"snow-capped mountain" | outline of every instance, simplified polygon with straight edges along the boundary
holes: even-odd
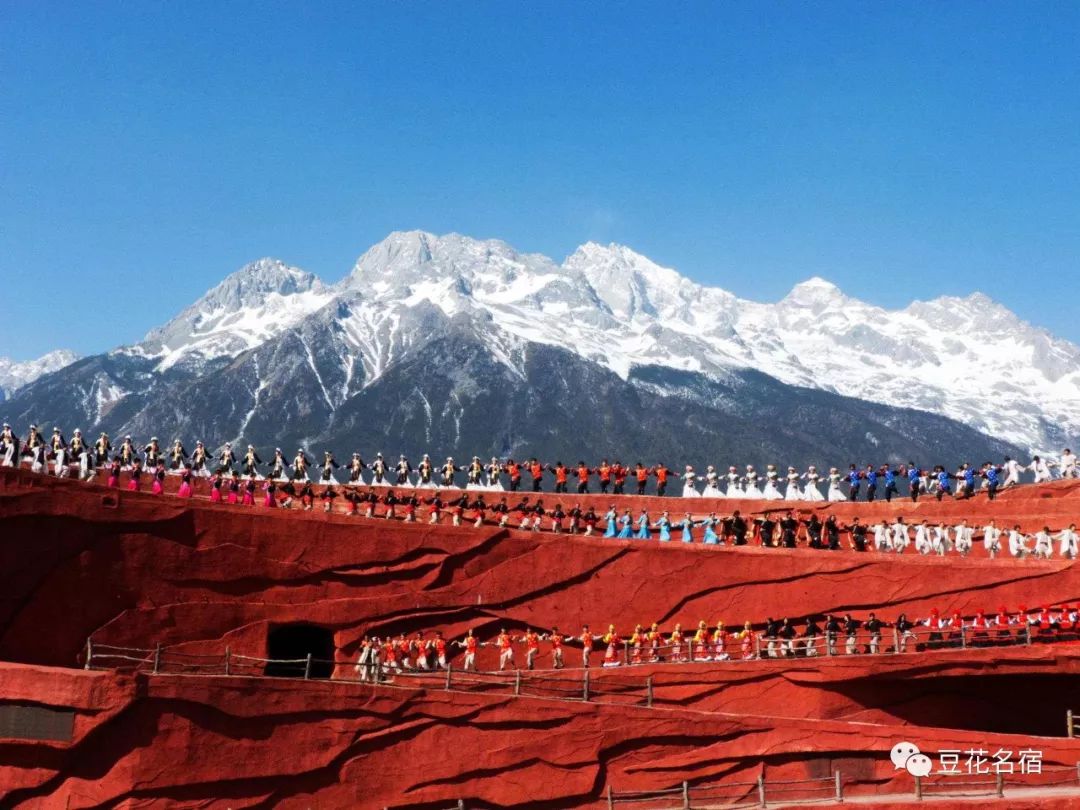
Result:
[[[157,359],[156,370],[164,371],[179,363],[193,364],[196,368],[205,361],[235,356],[268,340],[322,307],[331,299],[330,293],[314,275],[271,258],[264,258],[247,265],[231,275],[166,324],[149,332],[143,342],[125,351]]]
[[[502,453],[567,453],[577,448],[645,455],[672,447],[689,461],[734,451],[757,462],[768,452],[789,453],[778,461],[903,460],[915,451],[975,461],[1019,448],[1056,450],[1080,434],[1080,349],[1024,322],[980,293],[963,299],[940,298],[891,312],[850,298],[822,278],[802,282],[778,303],[753,302],[694,282],[622,246],[587,243],[560,264],[542,255],[519,253],[502,241],[399,231],[366,251],[342,282],[329,287],[302,270],[266,258],[241,269],[137,345],[81,361],[24,389],[6,408],[12,418],[56,419],[132,432],[179,433],[215,442],[243,438],[266,442],[326,443],[345,451],[367,436],[385,447]]]
[[[43,375],[65,367],[78,359],[78,355],[69,350],[59,349],[48,353],[34,360],[18,362],[5,357],[0,357],[0,402],[9,397],[18,389],[32,382]]]

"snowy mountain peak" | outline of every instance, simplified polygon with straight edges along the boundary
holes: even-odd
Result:
[[[248,264],[232,274],[163,326],[149,332],[143,342],[129,351],[162,358],[157,369],[163,370],[178,364],[197,365],[209,359],[237,354],[260,343],[294,325],[332,299],[332,294],[315,275],[274,258],[263,258]]]
[[[79,359],[79,355],[69,350],[61,349],[52,351],[34,360],[18,362],[5,357],[0,357],[0,400],[10,397],[15,391],[42,376],[65,367]]]
[[[322,282],[313,274],[273,258],[268,257],[251,262],[232,274],[193,304],[192,308],[207,311],[223,310],[232,311],[259,305],[264,296],[271,294],[286,296],[312,291],[323,291]]]
[[[783,300],[784,304],[820,309],[843,303],[847,298],[836,285],[820,277],[815,276],[805,281],[796,284]]]

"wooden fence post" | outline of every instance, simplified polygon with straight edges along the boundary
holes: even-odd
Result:
[[[843,792],[841,772],[835,769],[834,774],[835,798],[838,803],[843,803]]]
[[[967,637],[966,628],[961,624],[960,631],[961,648],[966,650],[967,644]]]
[[[921,777],[915,775],[915,797],[917,801],[923,801],[922,782]]]
[[[759,804],[762,807],[766,807],[765,779],[763,774],[757,778],[757,785]]]
[[[589,690],[590,680],[589,669],[583,669],[583,701],[588,702],[590,698],[590,688]]]
[[[520,696],[521,684],[521,674],[520,670],[515,670],[514,691],[514,696]]]
[[[691,810],[690,805],[689,786],[687,781],[683,781],[682,788],[683,810]]]
[[[995,782],[995,787],[997,798],[1003,798],[1004,778],[1002,771],[998,770],[996,773]]]
[[[900,634],[896,627],[893,628],[894,642],[894,654],[900,654]]]
[[[612,788],[610,784],[608,784],[606,792],[607,804],[609,810],[613,810],[614,804]]]
[[[304,680],[310,680],[312,657],[312,653],[308,653],[306,657],[305,667],[304,674]]]
[[[86,644],[86,660],[84,665],[84,669],[89,670],[92,668],[92,640],[88,637]]]
[[[451,673],[452,669],[452,665],[448,664],[446,669],[445,686],[445,690],[450,692],[452,683],[452,677]]]
[[[651,708],[653,704],[653,678],[651,675],[646,678],[646,706]]]
[[[231,675],[231,647],[227,645],[225,653],[225,675],[227,676]]]
[[[153,666],[152,670],[153,674],[158,674],[160,670],[161,660],[162,646],[159,642],[155,647]]]
[[[1066,719],[1067,735],[1069,739],[1074,738],[1075,734],[1074,717],[1073,712],[1071,709],[1066,712]]]

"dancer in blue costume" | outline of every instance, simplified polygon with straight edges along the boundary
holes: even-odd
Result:
[[[638,530],[635,536],[638,539],[642,539],[647,540],[651,538],[649,518],[646,511],[642,510],[641,514],[637,521]]]
[[[719,544],[719,538],[714,529],[717,522],[716,513],[712,513],[701,524],[704,528],[704,532],[703,543],[709,545],[714,545]]]
[[[686,512],[683,521],[677,526],[682,529],[682,542],[687,543],[694,543],[693,530],[695,524],[690,514]]]
[[[606,529],[603,536],[608,538],[615,537],[617,533],[616,522],[617,513],[613,505],[605,515],[606,525]]]
[[[659,541],[666,542],[671,541],[671,522],[667,512],[665,510],[654,526],[659,529]]]
[[[628,510],[627,509],[619,519],[620,530],[616,536],[621,539],[627,539],[632,537],[632,519]]]

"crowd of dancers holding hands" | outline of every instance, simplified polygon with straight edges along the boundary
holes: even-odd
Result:
[[[199,440],[190,452],[178,438],[164,447],[155,436],[143,446],[126,435],[115,448],[106,432],[90,443],[77,428],[69,442],[57,426],[48,437],[33,424],[21,440],[7,423],[0,428],[0,466],[15,466],[26,460],[35,471],[91,478],[95,471],[119,463],[119,471],[141,475],[237,476],[262,480],[324,483],[335,485],[434,489],[447,488],[488,491],[545,491],[545,481],[553,481],[554,493],[645,494],[650,487],[662,497],[679,481],[683,498],[724,498],[805,501],[891,500],[903,490],[906,497],[971,497],[983,491],[992,499],[998,491],[1019,485],[1030,472],[1034,483],[1080,476],[1076,455],[1066,448],[1055,461],[1036,455],[1027,465],[1008,457],[1002,463],[962,464],[952,471],[941,465],[926,468],[915,463],[835,467],[824,472],[811,465],[804,472],[788,466],[786,473],[770,463],[761,473],[751,464],[742,469],[730,465],[724,474],[710,464],[702,475],[686,464],[679,472],[661,463],[624,465],[620,460],[570,464],[493,458],[486,462],[475,456],[468,463],[459,464],[451,457],[438,464],[425,454],[415,466],[404,454],[392,463],[379,453],[369,462],[356,452],[342,465],[329,450],[316,460],[301,448],[289,459],[278,447],[265,462],[251,444],[242,451],[228,443],[213,453]]]
[[[493,638],[482,640],[470,629],[461,639],[447,640],[441,631],[389,637],[367,636],[362,641],[355,669],[362,681],[393,673],[447,670],[454,649],[464,651],[459,669],[477,671],[477,655],[484,646],[496,649],[499,672],[519,668],[532,670],[541,666],[542,645],[546,645],[552,670],[566,667],[566,650],[572,649],[585,669],[599,661],[604,668],[651,663],[677,663],[868,654],[954,648],[1077,640],[1080,636],[1080,608],[1068,604],[1058,608],[1021,606],[1013,612],[1001,605],[993,614],[981,609],[966,618],[959,610],[947,615],[933,608],[926,617],[910,619],[903,612],[891,623],[878,618],[873,611],[864,618],[830,613],[798,620],[768,618],[762,623],[747,622],[730,631],[721,620],[710,626],[703,620],[687,631],[678,623],[668,632],[656,625],[636,625],[632,633],[621,635],[613,624],[604,633],[595,633],[585,624],[579,634],[562,634],[557,627],[545,632],[528,628],[515,634],[504,628]]]
[[[664,465],[625,467],[602,462],[598,467],[543,465],[533,459],[521,466],[512,460],[456,466],[451,458],[437,471],[425,455],[415,471],[403,455],[391,468],[378,453],[372,463],[365,463],[358,453],[342,468],[328,451],[321,465],[315,467],[302,451],[287,465],[279,449],[265,466],[252,445],[239,455],[227,444],[213,459],[200,441],[190,455],[179,441],[163,450],[155,438],[138,448],[128,436],[114,449],[105,433],[90,447],[77,429],[68,443],[57,427],[49,440],[33,426],[25,442],[19,442],[6,424],[0,431],[0,465],[13,465],[28,457],[33,471],[66,476],[76,469],[88,480],[104,469],[108,487],[141,490],[148,478],[151,492],[162,495],[167,475],[179,475],[178,496],[191,497],[204,488],[211,501],[242,505],[338,512],[348,515],[460,526],[465,524],[638,540],[729,545],[932,554],[969,554],[978,541],[990,557],[1076,558],[1080,541],[1075,524],[1053,530],[1048,526],[1029,534],[1018,525],[998,526],[994,520],[981,527],[940,522],[895,520],[863,523],[857,516],[843,524],[833,515],[806,514],[787,505],[747,519],[737,508],[728,514],[651,514],[644,508],[637,514],[614,503],[601,515],[590,505],[558,501],[548,506],[540,496],[521,493],[521,476],[530,475],[532,493],[541,493],[545,472],[554,472],[556,494],[567,493],[567,480],[577,479],[576,492],[587,494],[595,474],[601,493],[622,494],[631,475],[641,493],[652,476],[664,495],[669,475]],[[951,494],[953,477],[960,481],[957,497],[973,496],[976,476],[967,464],[954,476],[938,468],[929,475],[915,467],[879,470],[851,466],[845,494],[833,498],[838,480],[830,480],[830,501],[855,500],[865,485],[865,499],[873,501],[881,484],[885,501],[895,494],[897,477],[906,476],[913,501],[921,494]],[[733,476],[725,493],[718,496],[711,467],[704,494],[697,491],[692,469],[687,466],[683,485],[699,496],[780,499],[771,466],[762,491],[750,476]],[[1002,468],[986,467],[979,474],[991,497],[998,488],[1016,485],[1023,468],[1011,459]],[[822,499],[812,469],[803,476],[790,472],[786,500]],[[1077,475],[1072,453],[1066,449],[1056,466],[1065,478]],[[1036,481],[1050,479],[1050,463],[1036,458]],[[324,485],[316,492],[312,478]],[[465,486],[456,475],[465,471]]]

